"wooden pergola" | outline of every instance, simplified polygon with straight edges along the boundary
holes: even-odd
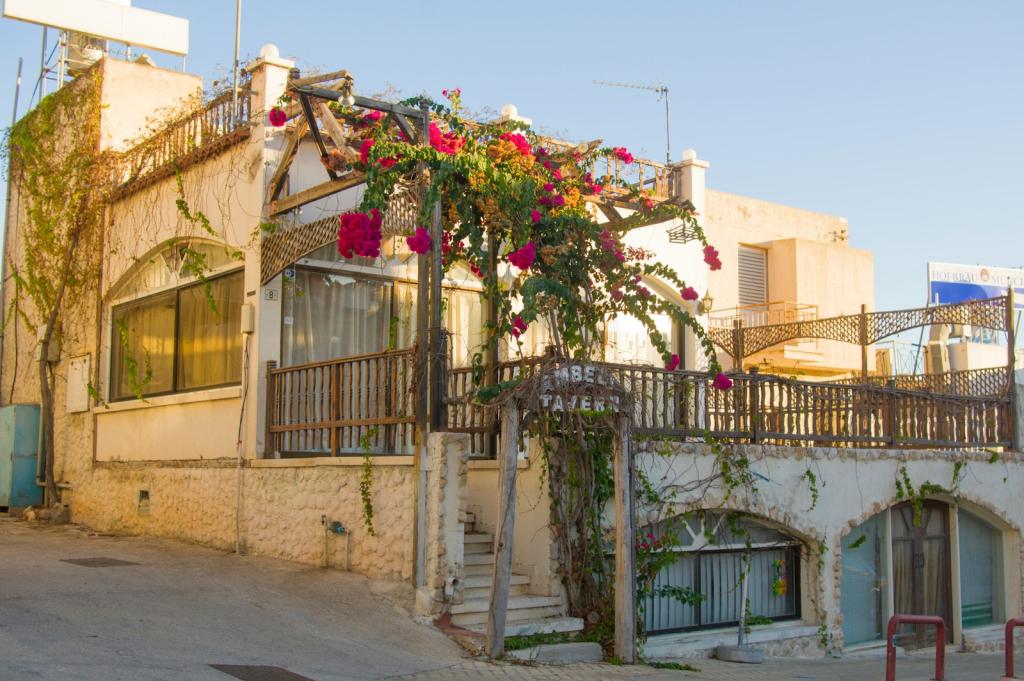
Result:
[[[366,174],[352,167],[351,161],[358,157],[358,140],[331,109],[330,101],[384,113],[412,144],[429,144],[430,108],[425,99],[418,108],[354,94],[353,77],[345,70],[303,78],[297,68],[291,70],[286,91],[297,100],[284,109],[293,125],[269,185],[265,214],[273,221],[305,205],[356,187],[366,181]],[[693,210],[692,204],[673,193],[675,167],[643,159],[635,159],[629,164],[609,158],[604,174],[617,180],[628,177],[632,182],[626,188],[611,182],[603,193],[584,197],[607,219],[612,229],[628,230],[671,220],[674,214],[657,208],[668,205]],[[417,328],[426,331],[426,339],[417,339],[417,363],[428,379],[418,381],[417,408],[418,426],[435,431],[446,430],[444,383],[446,379],[444,336],[442,321],[442,266],[440,249],[435,249],[418,259],[418,300],[427,302],[417,308]],[[261,248],[261,281],[265,284],[305,254],[337,240],[337,218],[331,217],[279,230],[264,238]],[[415,184],[400,184],[385,217],[384,233],[394,235],[412,233],[426,181],[422,178]],[[287,193],[287,175],[304,139],[312,139],[324,162],[325,181],[300,191]],[[559,152],[596,148],[600,141],[576,145],[547,138],[544,144]],[[433,205],[429,231],[433,243],[441,243],[441,205]],[[697,237],[686,225],[671,230],[671,241],[682,244]],[[634,188],[644,191],[654,207],[635,199]],[[497,349],[493,349],[485,360],[491,368],[497,364]],[[345,160],[345,171],[339,171],[332,158]],[[496,257],[496,247],[489,250]]]

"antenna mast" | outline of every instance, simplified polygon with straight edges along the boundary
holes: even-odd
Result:
[[[593,84],[615,87],[644,90],[651,91],[657,93],[660,99],[664,98],[665,106],[666,155],[666,164],[671,164],[670,129],[669,104],[669,90],[667,86],[662,83],[655,85],[650,85],[627,83],[594,80]]]

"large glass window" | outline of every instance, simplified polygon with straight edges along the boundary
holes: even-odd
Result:
[[[241,377],[241,347],[240,318],[243,295],[243,273],[239,271],[173,290],[163,292],[116,306],[112,310],[111,364],[111,400],[124,399],[240,383]]]
[[[885,524],[885,514],[880,514],[861,524],[842,539],[841,550],[841,611],[843,615],[844,645],[853,645],[883,639],[883,622],[888,600],[887,570],[888,562],[888,542]]]
[[[796,540],[751,518],[731,519],[720,513],[700,512],[677,521],[663,523],[643,531],[659,537],[668,531],[678,532],[677,558],[656,576],[652,595],[644,600],[643,607],[647,633],[662,633],[692,629],[721,627],[738,622],[742,606],[742,576],[749,549],[750,571],[747,579],[749,616],[760,619],[777,620],[799,617],[800,548]],[[671,595],[680,588],[689,589],[703,597],[699,605],[686,604]]]
[[[1000,601],[1002,578],[1001,538],[999,531],[980,518],[961,509],[958,514],[962,624],[964,628],[987,625],[1002,620]]]
[[[282,366],[288,366],[410,347],[416,340],[417,284],[346,272],[296,267],[287,271],[283,299],[282,340]],[[469,366],[483,343],[483,307],[480,292],[470,288],[454,288],[445,286],[444,292],[443,324],[449,335],[449,354],[454,367]]]

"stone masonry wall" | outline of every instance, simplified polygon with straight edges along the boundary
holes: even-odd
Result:
[[[361,469],[357,460],[316,465],[314,460],[256,462],[253,467],[242,468],[240,531],[243,551],[316,565],[323,564],[325,549],[323,515],[327,522],[341,521],[349,536],[327,535],[327,556],[332,567],[345,568],[347,543],[349,569],[371,577],[407,580],[412,579],[415,483],[414,470],[405,456],[393,462],[386,457],[375,457],[372,488],[375,536],[370,535],[364,522],[360,489]],[[72,511],[72,519],[101,531],[169,537],[229,550],[235,549],[237,470],[232,460],[218,460],[210,462],[184,462],[180,465],[97,463],[91,473],[81,477],[67,495]],[[140,491],[148,492],[148,501],[140,501]]]

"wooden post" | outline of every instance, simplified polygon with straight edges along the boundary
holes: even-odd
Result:
[[[733,352],[734,366],[732,370],[743,373],[743,361],[744,357],[743,342],[743,331],[741,319],[735,319],[733,323]]]
[[[868,374],[868,340],[867,317],[867,308],[866,304],[862,304],[859,320],[861,353],[862,373],[863,382],[867,384]]]
[[[501,446],[499,484],[499,508],[495,556],[486,633],[485,651],[491,659],[501,657],[504,652],[504,642],[513,553],[515,512],[516,504],[516,477],[519,436],[519,419],[518,406],[511,400],[501,408]]]
[[[263,455],[264,458],[271,458],[276,449],[273,445],[273,438],[272,427],[276,413],[275,406],[275,401],[277,396],[277,392],[273,370],[277,368],[277,362],[269,359],[266,363],[265,414],[265,425]]]
[[[1015,347],[1016,343],[1015,316],[1015,291],[1011,284],[1007,290],[1006,305],[1007,362],[1007,379],[1009,403],[1009,418],[1008,422],[1010,433],[1011,449],[1018,451],[1022,449],[1022,441],[1020,425],[1017,421],[1017,393],[1015,379]]]
[[[429,339],[428,329],[430,321],[429,314],[430,282],[430,264],[426,256],[420,255],[417,259],[417,293],[416,310],[417,330],[416,334],[417,366],[415,371],[417,383],[416,407],[417,423],[420,439],[425,447],[429,418],[428,414],[429,406]],[[429,136],[429,112],[423,104],[421,140],[423,144],[428,144]],[[425,166],[422,170],[424,185],[421,191],[421,199],[426,200],[426,171]]]
[[[889,427],[889,444],[894,447],[898,441],[896,394],[896,382],[894,378],[891,378],[886,381],[887,404],[887,408]]]
[[[485,306],[486,322],[490,325],[492,337],[489,341],[489,346],[486,350],[484,360],[485,373],[484,378],[484,386],[494,386],[501,378],[497,375],[499,359],[498,350],[497,322],[498,308],[496,296],[489,296]],[[489,459],[497,458],[497,434],[494,427],[497,423],[497,418],[492,416],[487,424],[487,429],[483,436],[483,444],[485,457]],[[493,230],[488,230],[487,238],[489,271],[496,272],[498,260],[497,252],[498,246]]]
[[[748,400],[748,409],[749,427],[751,435],[751,443],[756,444],[760,442],[760,436],[758,430],[758,420],[760,413],[760,392],[758,383],[759,375],[759,371],[758,367],[754,366],[750,370],[750,375],[747,382],[748,388],[747,398]]]
[[[633,664],[637,660],[636,633],[636,584],[635,525],[633,495],[633,463],[630,444],[631,421],[628,414],[619,417],[617,438],[613,444],[613,465],[615,505],[615,615],[614,652],[624,663]]]

